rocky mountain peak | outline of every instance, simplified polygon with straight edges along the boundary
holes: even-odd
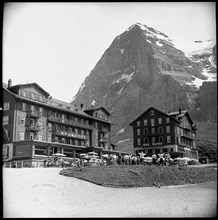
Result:
[[[172,111],[176,111],[181,107],[199,113],[196,109],[200,108],[199,97],[199,88],[203,82],[212,80],[205,65],[209,65],[210,58],[208,62],[200,62],[185,56],[184,52],[174,47],[173,41],[169,36],[143,24],[137,22],[115,38],[109,47],[104,53],[93,69],[83,82],[77,94],[73,99],[72,103],[78,106],[83,103],[85,108],[90,108],[93,99],[97,102],[98,106],[104,106],[111,114],[111,120],[114,125],[112,129],[112,142],[118,145],[124,150],[132,145],[132,129],[128,124],[133,120],[147,108],[151,106],[155,107],[165,112]],[[202,97],[206,97],[205,92]]]

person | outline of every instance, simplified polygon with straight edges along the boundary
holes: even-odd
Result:
[[[156,161],[157,157],[156,154],[153,154],[152,157],[152,164],[155,165],[156,165]]]
[[[47,166],[47,160],[44,158],[43,160],[44,168],[48,167]]]
[[[160,159],[160,166],[163,166],[164,161],[163,156],[163,154],[158,154],[158,155]]]
[[[142,150],[140,154],[139,152],[140,162],[140,164],[144,164],[144,156],[146,155]]]

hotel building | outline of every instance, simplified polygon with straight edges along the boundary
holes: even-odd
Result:
[[[91,151],[95,151],[101,157],[102,153],[113,153],[118,154],[119,152],[115,150],[115,145],[111,144],[110,139],[111,122],[110,121],[110,113],[103,107],[95,107],[85,110],[82,105],[78,108],[68,103],[52,98],[48,92],[47,92],[36,83],[21,84],[12,86],[11,80],[9,80],[7,85],[3,85],[3,107],[2,111],[3,115],[3,121],[4,135],[3,146],[3,161],[27,160],[34,161],[50,156],[58,152],[66,155],[67,158],[75,158],[80,153],[85,153]]]
[[[194,159],[198,159],[198,153],[196,145],[196,127],[189,114],[187,110],[183,111],[180,109],[176,112],[167,113],[167,114],[157,109],[150,107],[133,121],[129,124],[133,127],[133,143],[136,154],[142,151],[148,155],[149,155],[167,152],[174,158],[180,156],[188,157]]]

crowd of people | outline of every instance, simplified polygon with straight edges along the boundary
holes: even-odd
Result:
[[[56,157],[47,157],[49,158],[43,160],[44,166],[45,167],[76,167],[93,166],[114,165],[152,165],[150,164],[161,166],[165,166],[163,165],[169,166],[171,161],[173,161],[169,153],[157,154],[152,154],[151,157],[147,156],[144,152],[140,152],[138,155],[132,154],[128,154],[124,155],[120,154],[116,155],[117,154],[105,154],[100,158],[96,155],[88,155],[90,156],[83,154],[77,156],[79,157],[68,159],[70,158]]]

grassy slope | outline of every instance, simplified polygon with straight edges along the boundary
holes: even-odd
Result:
[[[197,125],[198,130],[197,131],[197,137],[196,135],[197,141],[197,145],[199,153],[203,156],[207,156],[212,160],[217,161],[217,123],[201,123]]]
[[[214,167],[200,168],[186,168],[178,169],[177,167],[155,166],[144,166],[140,165],[130,166],[120,166],[109,166],[91,167],[71,168],[65,169],[60,171],[60,175],[74,177],[94,183],[100,185],[104,186],[117,187],[149,187],[153,186],[154,181],[160,181],[161,186],[176,185],[191,184],[210,181],[217,181],[217,172]]]

